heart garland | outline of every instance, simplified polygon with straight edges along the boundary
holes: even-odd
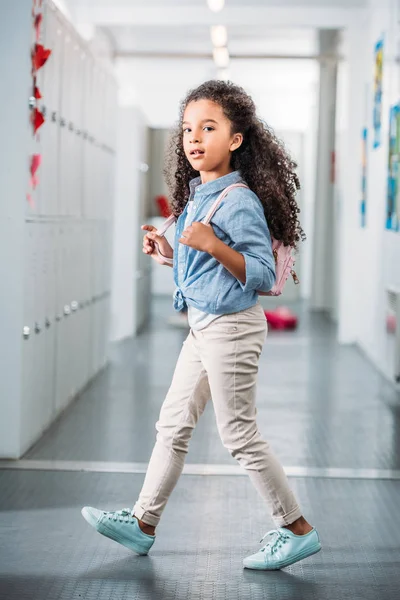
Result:
[[[44,66],[51,55],[52,51],[44,47],[40,42],[41,32],[41,28],[43,21],[42,0],[33,0],[32,11],[33,26],[35,34],[35,42],[31,51],[32,71],[32,80],[33,88],[30,118],[33,130],[35,136],[46,120],[44,115],[37,106],[37,101],[43,97],[37,83],[37,72]],[[42,158],[41,154],[32,154],[30,162],[30,171],[29,190],[26,197],[32,208],[34,208],[34,204],[31,191],[35,190],[39,182],[37,172],[42,162]]]

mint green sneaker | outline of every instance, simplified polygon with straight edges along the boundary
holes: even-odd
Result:
[[[147,535],[141,530],[137,519],[133,517],[131,509],[127,508],[119,511],[109,512],[90,507],[85,507],[80,511],[85,520],[101,534],[125,546],[140,555],[147,555],[155,540],[155,536]]]
[[[278,570],[293,564],[310,556],[317,553],[321,550],[321,545],[319,536],[315,528],[306,535],[296,535],[286,528],[278,528],[280,529],[270,531],[264,535],[260,542],[261,544],[266,537],[271,536],[270,541],[255,554],[245,558],[243,562],[244,567],[249,569],[266,570]]]

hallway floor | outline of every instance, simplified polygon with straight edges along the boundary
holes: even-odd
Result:
[[[257,550],[260,537],[273,526],[260,498],[219,441],[211,401],[194,433],[184,473],[164,513],[155,546],[148,557],[138,557],[125,548],[95,533],[79,515],[83,504],[115,510],[134,505],[154,442],[156,421],[186,332],[166,324],[171,302],[159,300],[154,303],[152,323],[139,337],[114,346],[110,365],[19,462],[0,461],[0,600],[76,600],[81,599],[144,600],[235,599],[398,600],[400,583],[400,517],[398,511],[400,488],[400,397],[355,347],[340,347],[335,340],[335,329],[321,314],[310,314],[300,305],[300,326],[295,333],[270,333],[261,359],[257,400],[260,429],[284,465],[307,519],[319,529],[324,551],[281,572],[254,572],[241,569],[243,557]]]

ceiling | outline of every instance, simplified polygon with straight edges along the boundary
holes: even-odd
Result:
[[[216,14],[208,9],[206,0],[63,0],[77,26],[94,26],[108,38],[115,56],[135,57],[146,55],[190,57],[211,57],[213,48],[210,35],[210,25],[215,24],[226,25],[228,33],[228,48],[231,58],[258,58],[275,56],[286,57],[312,57],[318,55],[318,29],[323,28],[336,28],[347,19],[351,19],[352,11],[358,11],[368,4],[368,0],[226,0],[224,9]]]
[[[145,54],[171,54],[197,56],[211,55],[212,47],[209,27],[194,25],[188,28],[170,26],[166,27],[158,26],[136,26],[121,26],[101,27],[110,38],[114,47],[116,55]],[[296,56],[313,55],[318,52],[318,39],[317,32],[312,29],[273,29],[262,26],[250,26],[242,27],[232,26],[227,28],[228,34],[228,48],[231,56],[243,57],[255,55],[292,55]]]

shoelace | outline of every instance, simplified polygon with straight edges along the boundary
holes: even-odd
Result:
[[[115,522],[120,521],[121,523],[124,522],[128,523],[132,522],[131,520],[132,516],[132,512],[130,508],[126,508],[119,511],[104,513],[108,519],[112,520]]]
[[[275,539],[272,539],[259,551],[264,552],[268,549],[272,555],[290,539],[289,536],[278,530],[271,530],[264,535],[260,542],[261,543],[269,536],[275,536]]]

